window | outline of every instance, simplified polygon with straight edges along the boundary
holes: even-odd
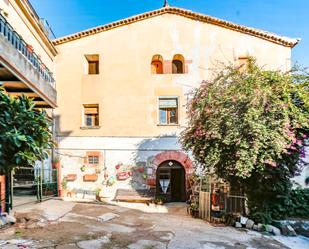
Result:
[[[154,55],[152,58],[151,66],[151,70],[152,74],[163,74],[163,57],[160,55]]]
[[[85,55],[86,58],[88,63],[88,74],[90,75],[94,75],[99,74],[99,55],[94,54],[92,55]]]
[[[88,156],[88,163],[91,164],[99,164],[99,157],[97,156]]]
[[[87,127],[95,127],[99,126],[99,106],[96,104],[92,104],[94,105],[84,105],[84,125]]]
[[[183,74],[184,72],[184,57],[181,55],[175,55],[172,62],[172,73],[175,74]]]
[[[178,99],[176,98],[159,98],[159,123],[164,125],[177,124],[178,124]]]
[[[238,69],[242,72],[246,71],[248,68],[248,57],[239,57],[238,60]]]

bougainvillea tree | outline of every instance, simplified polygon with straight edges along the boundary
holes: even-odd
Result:
[[[290,189],[290,178],[294,176],[301,167],[305,151],[304,148],[309,131],[309,74],[303,71],[295,70],[290,72],[270,71],[258,67],[254,59],[250,58],[246,70],[240,70],[229,65],[211,80],[202,82],[201,86],[193,92],[193,97],[188,106],[189,116],[189,123],[182,135],[182,143],[184,148],[192,152],[195,159],[204,170],[205,174],[213,172],[218,176],[231,182],[236,181],[245,185],[248,197],[254,192],[255,199],[258,195],[257,188],[262,186],[261,192],[270,194],[269,198],[273,198],[277,194]],[[258,198],[267,199],[264,195]],[[269,189],[265,189],[265,183]]]

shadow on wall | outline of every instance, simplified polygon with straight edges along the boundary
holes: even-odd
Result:
[[[65,138],[69,136],[72,132],[73,131],[62,131],[61,128],[60,124],[61,118],[61,116],[59,115],[55,115],[53,116],[54,120],[54,127],[55,133],[57,140],[57,142],[59,142],[63,140]]]
[[[132,195],[132,198],[137,197],[145,198],[149,197],[154,197],[156,190],[156,172],[158,165],[156,165],[155,158],[158,155],[164,153],[182,153],[186,157],[187,157],[182,151],[177,135],[165,135],[155,138],[148,138],[143,140],[138,144],[135,152],[133,153],[132,158],[133,165],[124,165],[120,164],[116,165],[116,176],[119,188],[116,194],[116,199],[122,195],[126,195],[127,196]],[[126,182],[130,187],[132,191],[126,190],[121,188],[121,182]]]

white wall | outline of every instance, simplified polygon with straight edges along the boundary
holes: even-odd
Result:
[[[58,143],[58,152],[62,168],[61,169],[62,178],[70,174],[77,174],[77,179],[73,182],[68,182],[68,189],[86,190],[93,191],[99,188],[107,190],[112,197],[116,190],[120,188],[129,189],[148,189],[145,177],[153,174],[154,170],[152,163],[154,156],[164,151],[179,151],[181,148],[177,137],[115,137],[60,137]],[[85,163],[85,158],[88,151],[93,151],[100,152],[102,156],[102,160],[97,168],[89,166],[85,167],[84,173],[81,168]],[[117,180],[117,170],[115,166],[122,163],[122,168],[134,172],[133,176],[123,181]],[[95,174],[98,167],[100,170],[97,182],[84,182],[82,177],[86,174]],[[105,186],[107,182],[112,176],[115,180],[115,184],[109,187]],[[134,167],[142,167],[146,170],[142,173],[135,170]]]

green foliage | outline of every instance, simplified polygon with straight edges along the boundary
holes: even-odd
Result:
[[[0,174],[5,174],[12,171],[16,167],[34,165],[35,161],[46,159],[48,155],[46,149],[52,148],[52,135],[49,128],[50,122],[48,121],[46,112],[34,109],[34,102],[24,96],[17,98],[10,97],[5,94],[1,88],[0,90],[0,167]]]
[[[272,223],[272,219],[270,214],[268,213],[260,212],[256,212],[252,214],[251,213],[250,218],[256,223],[266,224],[270,224]]]
[[[288,217],[295,218],[304,218],[308,219],[309,217],[309,189],[296,189],[291,191],[290,195],[286,197],[284,202],[280,203],[273,203],[271,213],[273,218],[276,219],[280,219]]]
[[[240,183],[245,191],[249,201],[249,209],[252,214],[265,213],[259,217],[264,220],[281,216],[286,210],[281,211],[288,203],[292,194],[290,179],[297,174],[304,165],[305,147],[309,132],[309,76],[308,72],[295,69],[288,73],[265,70],[257,66],[254,59],[250,58],[247,70],[241,71],[234,67],[228,66],[211,81],[202,83],[200,87],[193,92],[193,97],[189,105],[189,124],[182,134],[181,139],[184,149],[191,151],[196,161],[204,170],[205,174],[212,173],[232,183]],[[272,211],[273,203],[278,203],[278,214]]]
[[[309,219],[309,189],[295,189],[290,191],[286,194],[282,194],[279,199],[278,197],[273,201],[264,202],[267,206],[266,208],[265,205],[262,213],[257,210],[260,208],[251,209],[251,213],[250,218],[257,222],[266,224],[270,224],[272,220],[278,220],[288,218],[302,218]]]
[[[62,188],[65,190],[66,190],[68,186],[68,182],[66,177],[64,177],[61,183]]]
[[[199,207],[198,203],[191,203],[190,206],[191,211],[195,211],[193,212],[199,211]]]
[[[166,196],[162,195],[159,195],[155,197],[155,203],[166,203],[167,199]]]
[[[258,67],[253,59],[250,59],[248,71],[242,72],[232,67],[228,67],[224,70],[213,80],[209,82],[203,82],[199,89],[194,92],[194,96],[189,105],[189,124],[182,136],[182,142],[185,149],[192,151],[195,158],[207,171],[214,170],[218,176],[226,179],[233,175],[245,179],[251,176],[253,172],[262,172],[267,167],[278,167],[277,163],[288,157],[285,156],[299,151],[309,130],[309,100],[308,91],[309,75],[296,71],[290,74],[275,71],[267,71]]]

